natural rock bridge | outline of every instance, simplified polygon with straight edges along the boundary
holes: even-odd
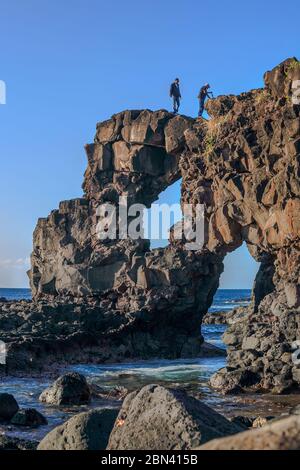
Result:
[[[174,115],[164,111],[125,111],[98,125],[94,143],[86,146],[88,164],[83,185],[84,198],[64,202],[45,219],[39,219],[34,235],[34,248],[31,259],[32,267],[29,273],[34,300],[24,313],[27,327],[22,341],[15,336],[11,341],[12,361],[16,367],[25,361],[58,360],[67,354],[70,360],[80,360],[83,356],[96,361],[157,357],[194,357],[200,355],[203,339],[200,334],[201,319],[211,305],[223,268],[223,260],[227,253],[236,249],[245,241],[252,256],[261,263],[253,289],[253,301],[247,317],[229,328],[225,338],[228,348],[229,367],[215,376],[212,382],[217,387],[238,391],[239,387],[253,386],[265,390],[283,391],[300,383],[300,371],[292,360],[292,343],[300,337],[299,241],[300,221],[300,107],[291,101],[292,82],[300,78],[300,67],[297,59],[289,59],[265,75],[265,87],[235,96],[221,96],[206,103],[210,121]],[[150,207],[162,191],[182,177],[181,203],[203,204],[205,208],[205,244],[201,251],[186,251],[183,244],[170,238],[170,245],[165,248],[150,250],[148,240],[132,240],[100,241],[96,235],[97,207],[104,202],[117,204],[120,196],[127,196],[129,204],[142,203]]]

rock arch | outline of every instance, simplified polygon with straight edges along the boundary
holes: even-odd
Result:
[[[243,349],[244,336],[257,338],[265,333],[257,326],[263,322],[274,346],[278,336],[283,335],[286,350],[297,335],[300,294],[299,286],[300,168],[299,106],[292,103],[291,94],[293,80],[299,79],[300,68],[297,59],[289,59],[265,75],[265,87],[235,96],[221,96],[206,103],[211,120],[197,120],[184,116],[175,116],[164,110],[153,112],[149,110],[124,111],[97,125],[94,143],[86,146],[88,164],[83,184],[84,198],[65,202],[46,219],[39,219],[34,235],[34,248],[31,259],[32,267],[29,274],[34,299],[70,299],[75,303],[82,299],[96,303],[103,315],[114,312],[112,324],[104,324],[101,333],[107,339],[112,329],[124,356],[147,357],[155,356],[172,357],[200,355],[202,339],[199,334],[202,317],[210,306],[222,272],[224,255],[246,242],[251,253],[262,264],[254,288],[253,308],[229,354],[229,364],[236,370],[247,370],[255,364],[256,383],[267,390],[276,386],[275,372],[267,373],[271,365],[264,360],[264,350],[258,351],[262,341],[252,341],[256,348]],[[181,244],[171,239],[167,248],[150,251],[148,240],[99,242],[95,232],[97,206],[105,201],[116,205],[120,196],[127,196],[129,204],[139,202],[149,207],[162,191],[182,176],[182,203],[205,204],[206,243],[200,252],[186,251]],[[286,374],[290,385],[295,384],[293,366],[289,358]],[[281,355],[291,350],[273,356],[282,366]],[[227,370],[218,381],[223,384]]]

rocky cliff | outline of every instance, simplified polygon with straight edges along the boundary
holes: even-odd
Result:
[[[45,219],[39,219],[34,235],[34,248],[31,259],[32,267],[29,273],[35,304],[43,305],[45,311],[54,302],[53,314],[67,302],[70,316],[74,320],[75,310],[79,311],[76,322],[83,318],[86,326],[80,328],[81,333],[92,335],[99,360],[132,357],[169,357],[196,356],[200,354],[202,339],[200,334],[201,320],[212,302],[223,268],[223,260],[227,253],[236,249],[245,241],[253,257],[261,263],[253,290],[253,301],[247,320],[231,326],[225,339],[229,348],[228,367],[214,378],[213,384],[221,389],[233,383],[232,389],[250,386],[263,389],[287,389],[300,383],[300,374],[292,359],[292,343],[300,337],[299,239],[300,187],[300,107],[292,101],[292,82],[300,79],[300,67],[297,59],[289,59],[264,76],[265,87],[238,95],[221,96],[206,103],[210,120],[196,120],[183,116],[175,116],[163,110],[153,112],[148,110],[126,111],[115,115],[109,120],[98,124],[94,143],[86,146],[88,164],[83,184],[84,198],[64,202]],[[120,196],[127,196],[128,204],[143,203],[149,208],[162,191],[182,176],[181,203],[203,204],[205,208],[205,244],[200,251],[189,251],[171,236],[169,247],[150,251],[148,240],[99,240],[96,233],[98,207],[106,201],[116,206]]]

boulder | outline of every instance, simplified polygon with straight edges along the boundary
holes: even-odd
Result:
[[[267,417],[258,416],[253,422],[252,427],[255,428],[260,428],[264,427],[267,423],[276,418],[273,416],[265,416]]]
[[[225,395],[232,394],[236,394],[240,392],[245,388],[253,387],[259,382],[259,378],[257,374],[250,370],[244,370],[240,369],[232,370],[228,370],[228,368],[223,368],[212,375],[209,382],[211,386],[216,389],[221,393]]]
[[[110,389],[104,388],[99,386],[95,384],[91,384],[90,387],[92,397],[111,400],[112,399],[120,401],[124,399],[128,393],[128,389],[122,386],[117,386]]]
[[[50,405],[77,405],[89,403],[91,396],[90,389],[85,377],[80,374],[75,372],[71,372],[64,375],[60,377],[48,388],[41,393],[39,400]]]
[[[78,414],[74,416],[63,424],[57,427],[44,437],[38,446],[38,450],[103,450],[106,448],[111,431],[118,414],[118,410],[110,409],[95,409],[91,411]]]
[[[208,312],[203,318],[202,323],[204,324],[229,325],[244,320],[249,314],[249,310],[248,306],[244,307],[239,307],[229,311]],[[250,298],[246,299],[244,298],[242,299],[236,299],[236,302],[240,301],[245,303],[245,301],[250,302]],[[231,338],[228,337],[227,339],[230,344],[231,341],[235,342],[235,340],[232,336]],[[227,337],[226,332],[223,339]]]
[[[227,323],[228,315],[226,315],[230,312],[225,311],[221,311],[219,312],[209,312],[204,316],[202,320],[202,324],[211,325],[215,325],[213,324],[220,325],[226,325]]]
[[[279,420],[273,423],[265,425],[261,428],[251,430],[236,434],[236,435],[224,438],[211,440],[211,441],[193,450],[300,450],[300,416],[293,416]]]
[[[235,416],[229,420],[233,423],[236,424],[245,429],[251,428],[255,419],[254,417],[251,417],[239,415],[237,416]]]
[[[292,415],[299,415],[300,417],[300,405],[298,405],[294,406],[290,411],[289,414]]]
[[[201,402],[179,390],[168,389],[158,385],[148,385],[137,391],[131,393],[125,399],[109,439],[108,450],[175,450],[190,449],[217,436],[225,436],[239,432],[242,428],[223,417]]]
[[[22,409],[17,412],[13,417],[11,420],[11,424],[21,426],[36,427],[42,425],[46,425],[48,424],[47,420],[41,413],[36,410],[32,408],[28,408],[30,409]]]
[[[11,420],[14,415],[18,412],[19,408],[18,404],[13,395],[6,393],[0,393],[0,420],[9,421]]]

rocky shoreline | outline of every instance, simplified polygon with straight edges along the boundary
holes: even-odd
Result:
[[[299,158],[300,107],[291,101],[292,81],[300,79],[300,67],[297,59],[291,57],[264,75],[264,88],[233,96],[221,96],[206,102],[210,120],[197,120],[165,111],[131,110],[113,115],[111,119],[97,124],[94,142],[86,146],[88,164],[83,183],[83,198],[63,202],[47,218],[39,219],[34,235],[34,244],[29,275],[33,297],[31,307],[5,315],[3,335],[13,353],[12,368],[27,367],[38,360],[47,361],[46,350],[51,361],[80,357],[93,361],[120,361],[128,359],[198,357],[203,349],[203,338],[200,332],[202,320],[210,307],[224,267],[223,262],[225,255],[246,243],[251,255],[261,264],[254,283],[251,307],[244,320],[230,325],[225,340],[228,350],[228,365],[210,382],[219,389],[241,391],[247,389],[278,393],[299,389],[299,369],[293,358],[294,346],[300,337],[299,316],[300,303],[299,276],[300,259],[298,214],[300,209]],[[203,205],[205,233],[203,248],[193,251],[186,248],[186,240],[177,240],[172,227],[169,247],[150,251],[149,240],[101,239],[97,236],[98,210],[108,202],[118,214],[120,198],[126,198],[128,206],[135,203],[150,207],[160,193],[182,177],[181,204]],[[8,334],[6,326],[11,320],[14,334]]]
[[[213,312],[209,312],[203,317],[202,324],[205,325],[230,325],[242,320],[246,318],[249,314],[249,308],[251,312],[251,306],[244,306],[229,310]]]
[[[84,423],[92,421],[98,423],[103,417],[103,409],[108,409],[108,417],[114,416],[114,423],[117,418],[117,413],[128,394],[140,392],[139,381],[135,376],[120,371],[110,385],[101,386],[103,380],[87,381],[85,377],[76,372],[66,373],[53,382],[49,384],[50,375],[48,375],[48,386],[39,392],[39,401],[30,400],[30,405],[19,406],[13,397],[9,397],[12,403],[10,421],[6,424],[0,420],[0,427],[2,435],[0,442],[0,449],[23,450],[38,448],[40,440],[49,442],[47,436],[50,431],[50,448],[64,450],[63,442],[76,443],[82,450],[81,436],[73,437],[72,432],[76,429],[81,428],[81,418]],[[211,413],[217,413],[241,428],[239,432],[264,426],[273,420],[284,419],[288,416],[298,414],[299,394],[294,394],[278,396],[260,396],[248,394],[229,395],[223,397],[222,392],[219,396],[212,390],[207,390],[204,394],[193,387],[188,386],[188,381],[186,385],[176,383],[176,389],[172,384],[172,389],[191,397],[207,407]],[[51,420],[51,426],[45,426],[43,419],[47,418],[49,409],[51,416],[54,411],[60,415],[58,429],[54,431],[55,421]],[[121,383],[124,376],[132,377],[130,390],[122,386],[111,385]],[[6,383],[10,383],[8,376],[2,385],[3,389],[7,388]],[[166,383],[154,386],[166,389]],[[98,443],[97,449],[104,449],[103,445]],[[41,373],[36,376],[36,380],[41,380]],[[7,398],[5,398],[5,409],[7,413]],[[162,430],[156,428],[156,432],[164,432],[164,426]],[[230,317],[234,317],[233,312],[228,312]],[[1,414],[1,393],[0,395],[0,416]],[[110,433],[106,433],[107,443]],[[132,446],[138,445],[134,439]],[[175,445],[181,447],[180,440]],[[51,377],[56,375],[52,369]],[[44,441],[41,448],[46,448]],[[74,418],[69,427],[68,422]],[[94,373],[91,368],[91,379]],[[13,392],[15,387],[9,386]],[[207,417],[209,424],[211,417]],[[142,388],[150,387],[147,385]],[[182,447],[186,449],[191,447]]]
[[[192,357],[192,354],[184,354],[182,350],[182,338],[180,344],[176,344],[176,334],[168,338],[169,328],[162,339],[160,335],[160,345],[164,344],[164,349],[158,349],[155,343],[151,349],[147,343],[147,331],[136,331],[135,326],[124,332],[115,311],[111,309],[108,313],[102,306],[103,299],[92,298],[88,299],[71,299],[68,303],[65,297],[61,300],[57,299],[51,302],[39,301],[10,301],[0,302],[0,328],[1,340],[5,342],[6,348],[6,365],[0,365],[1,374],[14,374],[29,375],[48,372],[53,374],[60,366],[79,363],[98,363],[121,362],[137,359],[162,358],[175,359],[179,357]],[[199,335],[200,345],[196,357],[205,357],[224,356],[225,352],[218,347],[205,343]],[[123,322],[128,323],[129,318],[125,317]],[[149,317],[149,330],[151,325]]]
[[[299,406],[292,407],[289,411],[277,416],[258,416],[236,415],[229,419],[205,404],[201,399],[196,398],[182,390],[155,385],[148,385],[129,393],[125,390],[117,390],[114,398],[115,404],[76,413],[78,405],[89,404],[93,396],[100,392],[89,385],[84,376],[77,373],[69,373],[60,377],[40,394],[40,401],[50,406],[74,408],[75,414],[45,435],[40,442],[13,437],[8,434],[0,436],[0,450],[139,450],[177,450],[234,449],[281,449],[290,450],[299,448],[300,413]],[[47,421],[43,415],[34,409],[21,409],[12,395],[0,393],[0,421],[9,428],[10,423],[21,428],[43,426]]]
[[[97,364],[156,358],[172,359],[223,356],[225,351],[205,343],[201,330],[202,324],[228,324],[223,339],[227,349],[227,365],[210,377],[210,386],[221,394],[234,395],[253,393],[299,394],[300,378],[299,348],[300,330],[300,223],[300,107],[290,100],[292,82],[300,78],[300,64],[292,57],[264,75],[265,87],[235,96],[221,96],[207,102],[209,121],[171,114],[164,110],[126,110],[97,125],[94,143],[86,146],[88,164],[83,183],[84,197],[61,203],[47,218],[39,219],[34,234],[34,243],[29,274],[33,300],[15,302],[0,298],[0,340],[5,343],[6,363],[0,366],[1,374],[40,374],[65,365],[82,363]],[[299,447],[300,423],[297,409],[292,415],[266,425],[260,430],[245,431],[245,417],[233,422],[182,390],[149,384],[127,395],[117,417],[115,409],[89,410],[72,418],[49,433],[37,446],[41,449],[66,449],[75,445],[81,449],[137,449],[252,448],[293,449]],[[124,238],[100,240],[97,234],[99,207],[107,202],[119,211],[119,198],[126,197],[128,205],[136,203],[150,207],[162,191],[182,177],[181,203],[204,206],[204,245],[195,251],[186,248],[186,239],[176,240],[174,227],[170,231],[170,244],[165,248],[150,250],[149,240]],[[254,283],[250,305],[226,314],[207,314],[217,290],[226,254],[241,246],[244,241],[260,266]],[[13,423],[42,422],[43,418],[33,409],[18,410],[13,397],[1,397],[9,401],[15,414],[3,418]],[[23,449],[37,444],[3,436],[0,446]],[[56,392],[49,389],[44,395],[44,402],[51,401]],[[89,385],[81,379],[87,401],[90,394]],[[64,387],[64,378],[54,385]],[[75,385],[77,401],[81,396]]]

